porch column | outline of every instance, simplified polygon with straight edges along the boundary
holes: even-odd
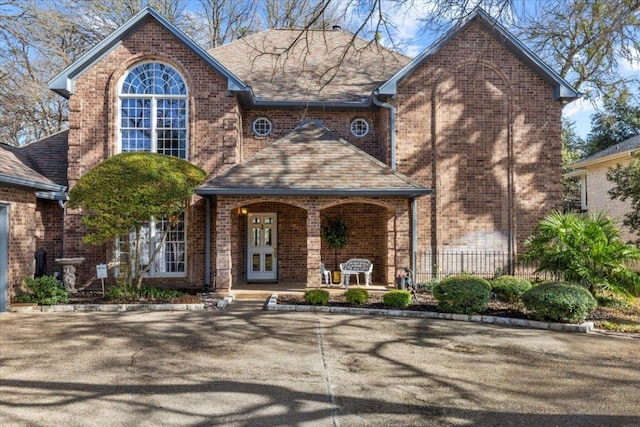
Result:
[[[407,267],[410,268],[411,264],[411,241],[410,218],[410,212],[408,207],[405,207],[396,209],[395,224],[395,268],[394,275],[397,270]]]
[[[308,209],[307,214],[307,287],[317,287],[321,286],[321,275],[320,271],[321,253],[321,232],[320,211],[316,209]]]
[[[232,268],[231,249],[231,228],[230,207],[221,202],[219,197],[216,216],[216,286],[217,290],[228,291],[231,289],[232,281],[231,266]]]

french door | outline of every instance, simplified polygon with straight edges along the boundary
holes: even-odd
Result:
[[[248,213],[247,254],[247,281],[258,280],[273,281],[277,280],[277,213]]]

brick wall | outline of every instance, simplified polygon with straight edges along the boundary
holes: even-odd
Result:
[[[374,264],[373,281],[379,283],[392,283],[397,268],[409,265],[409,222],[407,201],[402,198],[387,198],[367,199],[363,198],[275,197],[217,197],[216,227],[219,231],[214,245],[221,259],[229,260],[218,264],[223,271],[218,271],[218,286],[224,288],[229,286],[228,279],[231,284],[246,281],[246,218],[237,214],[237,207],[246,207],[249,212],[276,212],[278,216],[278,256],[279,282],[307,282],[309,286],[320,285],[319,262],[323,261],[329,270],[334,268],[334,251],[328,249],[326,242],[320,240],[320,227],[326,224],[329,218],[343,218],[350,229],[348,246],[338,252],[338,262],[343,262],[350,258],[369,258]],[[317,233],[318,245],[315,249],[315,236],[308,233]],[[309,216],[318,220],[309,222]],[[229,265],[230,271],[225,271]]]
[[[70,98],[69,164],[68,171],[70,188],[84,174],[108,157],[115,154],[117,149],[117,93],[120,80],[132,66],[142,61],[155,60],[167,63],[180,72],[187,82],[189,97],[189,149],[188,160],[210,173],[218,172],[236,163],[240,155],[241,137],[239,108],[235,98],[228,96],[226,79],[217,73],[206,63],[156,22],[152,20],[114,49],[75,80],[75,93]],[[69,210],[65,222],[66,235],[65,250],[67,256],[85,256],[85,262],[78,270],[78,284],[87,285],[94,275],[96,264],[103,263],[109,259],[111,247],[84,245],[81,241],[87,232],[81,223],[81,212]],[[186,276],[180,283],[190,286],[202,286],[204,279],[202,264],[204,260],[204,201],[194,198],[195,206],[188,212],[188,253],[189,265]],[[156,281],[160,283],[170,282],[176,283],[176,279]]]
[[[36,219],[36,199],[35,192],[0,186],[0,204],[9,205],[8,270],[9,299],[15,295],[16,290],[20,288],[25,277],[33,277],[34,271],[34,253],[36,249],[36,241],[34,237],[35,232],[38,227]]]
[[[399,171],[436,190],[433,195],[419,199],[419,250],[446,249],[505,250],[511,234],[517,247],[529,236],[537,221],[549,211],[561,207],[561,144],[560,103],[552,100],[552,88],[500,44],[479,23],[473,23],[463,32],[458,34],[439,51],[422,64],[399,85],[399,93],[394,102],[398,109],[397,133]]]
[[[243,110],[242,115],[243,149],[243,159],[248,159],[265,147],[288,134],[304,120],[319,120],[326,127],[345,140],[378,159],[383,160],[384,153],[383,148],[379,142],[381,125],[379,113],[375,110],[365,111],[341,110],[327,111],[293,109],[291,110]],[[259,137],[254,134],[251,128],[253,122],[256,117],[267,117],[272,121],[273,131],[266,137]],[[350,122],[356,118],[364,118],[370,125],[370,132],[365,137],[355,137],[350,131]]]
[[[64,210],[59,205],[57,201],[42,199],[38,199],[36,205],[35,220],[36,224],[35,241],[35,250],[44,249],[46,252],[46,261],[47,265],[46,274],[50,275],[56,272],[61,273],[61,267],[55,263],[55,259],[59,258],[63,256],[62,247],[63,238],[62,237],[63,215]]]
[[[606,175],[608,170],[614,167],[618,164],[625,165],[629,163],[631,159],[619,160],[605,162],[587,167],[587,198],[588,202],[587,209],[590,211],[606,211],[609,216],[616,220],[621,232],[621,236],[624,241],[637,240],[639,236],[630,230],[622,224],[624,215],[631,210],[631,204],[629,200],[623,202],[617,199],[612,200],[607,192],[613,187],[613,183],[607,180]]]

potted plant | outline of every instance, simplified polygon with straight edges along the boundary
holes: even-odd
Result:
[[[346,223],[343,219],[330,219],[327,224],[327,225],[322,228],[322,238],[327,242],[329,249],[334,250],[334,264],[335,268],[332,272],[332,283],[340,283],[340,273],[338,263],[338,250],[343,248],[347,245],[348,231],[348,227]]]

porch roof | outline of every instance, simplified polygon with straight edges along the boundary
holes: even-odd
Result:
[[[196,189],[196,193],[202,195],[257,195],[284,196],[345,196],[376,197],[391,196],[414,197],[431,193],[430,189],[393,170],[387,165],[342,139],[325,127],[315,122],[307,122],[261,151],[252,158],[233,167],[221,175],[213,177]]]

